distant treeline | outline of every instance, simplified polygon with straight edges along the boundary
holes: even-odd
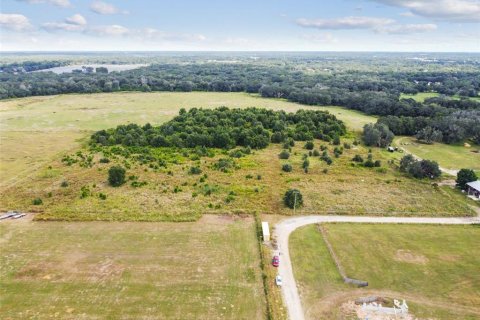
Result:
[[[0,72],[9,73],[18,73],[29,72],[48,69],[62,66],[67,64],[67,62],[63,61],[25,61],[25,62],[0,65]]]
[[[173,119],[160,126],[154,127],[149,124],[141,126],[135,124],[121,125],[113,129],[99,131],[93,134],[91,138],[93,142],[106,146],[120,145],[129,146],[174,147],[207,147],[228,149],[241,146],[259,149],[267,147],[270,142],[280,143],[288,139],[307,141],[315,138],[329,141],[345,134],[346,130],[344,124],[329,113],[320,111],[300,110],[295,113],[287,113],[283,111],[276,111],[257,108],[235,109],[222,107],[215,109],[200,109],[194,108],[187,111],[181,109],[180,114]]]
[[[410,72],[378,71],[351,71],[347,69],[338,71],[308,72],[308,65],[303,64],[298,67],[293,61],[282,64],[277,62],[273,63],[210,63],[158,64],[138,69],[107,74],[72,74],[36,73],[20,74],[0,73],[0,98],[24,97],[34,95],[48,95],[64,93],[85,93],[127,91],[202,91],[259,93],[262,97],[275,98],[282,98],[308,105],[336,105],[387,118],[380,120],[389,125],[396,123],[391,129],[395,134],[415,134],[428,125],[442,132],[442,140],[449,143],[473,137],[471,133],[475,131],[480,103],[468,97],[476,97],[480,89],[480,77],[478,72],[454,71],[414,71]],[[412,99],[400,99],[400,93],[413,93],[434,91],[444,95],[419,102]],[[461,130],[457,127],[468,121],[465,117],[474,117],[473,122]],[[453,117],[457,119],[452,126],[443,125]],[[463,98],[447,97],[455,95]]]

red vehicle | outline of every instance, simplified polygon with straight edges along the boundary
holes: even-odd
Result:
[[[272,264],[274,267],[278,267],[279,265],[279,258],[278,256],[274,256],[272,260]]]

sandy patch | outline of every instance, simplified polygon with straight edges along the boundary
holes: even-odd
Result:
[[[425,256],[411,252],[410,250],[403,250],[401,249],[396,251],[394,258],[396,261],[410,263],[415,264],[419,264],[423,265],[427,264],[429,260]]]

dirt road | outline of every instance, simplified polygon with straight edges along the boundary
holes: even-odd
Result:
[[[274,235],[276,236],[278,247],[281,253],[281,262],[278,271],[283,280],[282,291],[284,302],[288,310],[290,320],[301,320],[305,319],[302,305],[293,273],[289,252],[288,243],[290,234],[296,229],[302,226],[310,224],[332,222],[365,223],[389,223],[412,224],[431,224],[460,225],[480,223],[480,217],[456,218],[433,218],[411,217],[370,217],[348,216],[301,216],[297,217],[291,218],[282,221],[275,226]]]

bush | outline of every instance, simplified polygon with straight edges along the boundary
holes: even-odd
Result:
[[[364,166],[367,167],[371,168],[375,166],[375,164],[371,159],[367,159],[369,160],[365,161]]]
[[[33,205],[42,205],[43,203],[42,199],[40,198],[35,198],[32,202]]]
[[[289,159],[290,155],[290,153],[286,150],[282,150],[279,155],[279,158],[282,159]]]
[[[340,142],[340,137],[337,135],[336,135],[333,140],[333,144],[336,145],[340,145],[341,141]]]
[[[123,167],[119,166],[114,166],[109,169],[108,174],[109,175],[108,180],[110,185],[114,187],[116,187],[120,186],[125,183],[125,177],[126,171]]]
[[[282,167],[282,171],[287,172],[291,172],[293,168],[290,164],[284,164]]]
[[[98,161],[101,163],[109,163],[110,161],[110,159],[106,158],[102,158]]]
[[[197,175],[202,173],[202,170],[197,166],[194,166],[190,167],[188,174],[189,173],[191,175]]]
[[[441,172],[437,162],[428,160],[423,160],[419,161],[415,159],[412,155],[406,155],[401,159],[400,164],[400,171],[405,172],[414,177],[420,179],[427,177],[434,179],[434,178],[438,178],[441,174]]]
[[[359,155],[357,155],[359,154],[355,155],[352,159],[353,162],[363,163],[364,159]]]
[[[224,172],[228,172],[229,170],[230,169],[234,167],[235,165],[234,161],[232,159],[222,158],[218,160],[213,166],[214,169],[217,170]]]
[[[305,145],[304,146],[305,149],[309,150],[313,150],[314,148],[314,143],[311,141],[307,141]]]
[[[288,207],[292,209],[300,207],[303,205],[303,199],[302,195],[299,190],[295,189],[290,189],[285,193],[284,198],[284,204]]]
[[[474,171],[470,169],[461,169],[457,174],[457,178],[456,180],[457,186],[463,190],[467,189],[466,188],[466,184],[470,182],[476,181],[478,178]]]
[[[315,149],[312,154],[312,156],[316,157],[320,156],[320,152],[316,149]]]
[[[66,188],[64,187],[68,187],[68,182],[64,180],[63,182],[62,180],[61,187]]]
[[[99,195],[98,195],[101,200],[106,200],[107,199],[107,195],[103,193],[99,193]]]
[[[88,186],[82,186],[81,189],[80,198],[83,199],[89,197],[91,194],[91,192]]]
[[[374,163],[374,166],[377,167],[381,167],[381,161],[380,160],[376,160]]]

